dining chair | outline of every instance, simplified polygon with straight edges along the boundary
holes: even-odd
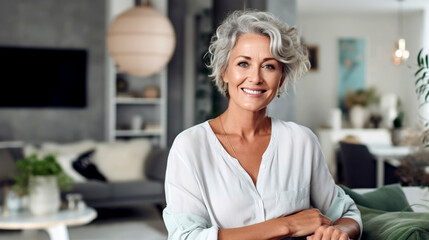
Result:
[[[369,152],[368,148],[363,144],[349,143],[341,141],[339,144],[340,148],[341,161],[344,184],[345,185],[351,188],[376,188],[376,160],[373,155]]]

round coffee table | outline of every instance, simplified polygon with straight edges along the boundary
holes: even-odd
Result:
[[[47,216],[34,216],[27,211],[21,212],[7,216],[0,216],[0,229],[13,230],[40,229],[46,230],[49,235],[51,240],[69,240],[69,236],[67,226],[71,226],[82,225],[89,223],[97,217],[97,213],[95,209],[88,207],[84,209],[80,210],[62,210],[55,214]]]

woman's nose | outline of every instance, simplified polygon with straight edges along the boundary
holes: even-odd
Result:
[[[249,81],[255,84],[258,84],[262,82],[261,69],[260,67],[252,67],[250,71],[249,70],[249,75],[248,77]]]

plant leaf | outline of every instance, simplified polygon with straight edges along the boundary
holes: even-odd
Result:
[[[424,71],[424,67],[421,67],[419,70],[418,69],[414,75],[415,76],[417,76],[423,69]]]
[[[421,68],[422,63],[422,59],[420,58],[423,51],[423,47],[419,52],[417,58],[419,68],[420,66]]]
[[[426,58],[425,56],[426,60],[426,68],[429,68],[429,57],[426,53]]]
[[[415,84],[417,87],[418,82],[424,80],[426,76],[427,72],[424,72],[421,77],[416,80]]]

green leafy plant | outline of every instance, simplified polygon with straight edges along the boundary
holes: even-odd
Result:
[[[39,159],[37,155],[34,154],[16,162],[16,167],[18,174],[14,177],[15,183],[13,188],[18,194],[23,195],[27,195],[30,190],[30,176],[55,176],[57,179],[58,185],[61,190],[68,190],[71,188],[73,181],[63,170],[57,161],[55,155],[48,155],[43,158]]]
[[[429,54],[423,54],[423,47],[419,52],[417,56],[417,60],[418,68],[414,75],[416,77],[415,84],[416,92],[418,99],[423,99],[423,103],[420,103],[419,108],[422,108],[425,104],[429,104]],[[429,147],[429,119],[427,119],[423,116],[421,116],[424,122],[424,130],[423,134],[422,141],[425,147]]]

